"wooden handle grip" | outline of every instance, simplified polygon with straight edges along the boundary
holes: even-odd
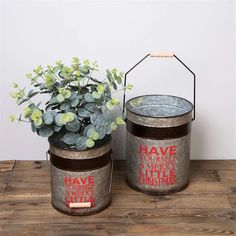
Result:
[[[173,57],[174,55],[174,53],[170,52],[151,52],[150,55],[152,57]]]
[[[86,202],[72,203],[73,202],[69,203],[69,207],[72,208],[90,208],[91,206],[91,202]]]

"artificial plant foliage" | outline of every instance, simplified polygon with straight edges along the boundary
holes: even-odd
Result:
[[[86,60],[82,62],[76,57],[72,59],[72,64],[68,66],[59,61],[54,65],[49,65],[45,67],[39,66],[33,70],[33,73],[26,74],[31,83],[31,88],[27,93],[26,88],[20,88],[18,84],[14,83],[14,91],[11,95],[16,101],[17,105],[24,105],[23,112],[17,117],[12,115],[9,117],[11,121],[17,120],[23,122],[27,122],[31,124],[32,131],[43,137],[54,137],[55,134],[69,148],[75,148],[79,150],[83,150],[94,147],[97,141],[103,139],[106,135],[110,135],[120,125],[125,124],[122,116],[114,117],[112,114],[115,108],[119,107],[120,101],[112,95],[118,91],[123,91],[127,89],[131,89],[132,85],[128,83],[127,87],[123,87],[122,79],[124,74],[116,70],[118,69],[106,70],[106,75],[101,81],[93,75],[98,69],[97,63]],[[48,98],[46,103],[42,105],[42,101],[35,103],[35,98],[44,93]]]

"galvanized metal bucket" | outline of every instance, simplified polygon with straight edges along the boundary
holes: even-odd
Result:
[[[61,149],[51,144],[49,149],[50,157],[51,187],[51,198],[52,206],[57,210],[63,213],[71,215],[87,215],[96,213],[101,211],[110,205],[111,201],[111,188],[113,165],[111,158],[111,152],[110,141],[102,146],[88,150],[80,151],[65,149]]]
[[[180,191],[188,185],[189,181],[190,153],[190,148],[191,124],[195,117],[195,74],[175,55],[171,53],[152,53],[147,55],[141,60],[125,74],[125,87],[126,85],[127,74],[149,56],[156,57],[174,57],[182,64],[193,74],[194,82],[194,105],[186,99],[174,96],[166,95],[145,95],[134,98],[125,103],[125,94],[124,97],[124,110],[126,107],[126,138],[126,181],[129,186],[135,190],[149,194],[163,195]]]

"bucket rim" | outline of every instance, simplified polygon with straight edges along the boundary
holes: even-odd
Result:
[[[111,145],[112,139],[111,135],[108,140],[103,144],[99,146],[96,147],[83,150],[78,150],[74,148],[66,148],[60,147],[58,144],[58,146],[54,144],[48,140],[48,142],[50,145],[51,146],[52,146],[58,149],[65,151],[76,152],[85,153],[89,151],[94,151],[104,148],[106,146]]]
[[[140,95],[132,98],[128,100],[125,104],[125,108],[131,113],[138,116],[150,118],[155,118],[162,119],[171,118],[175,118],[179,117],[184,116],[192,112],[194,108],[194,105],[188,100],[184,98],[178,96],[165,94],[149,94],[145,95]],[[162,116],[154,116],[144,115],[137,112],[131,111],[131,110],[127,108],[127,104],[134,99],[144,97],[148,97],[151,96],[165,96],[177,98],[185,101],[191,105],[191,110],[182,114],[178,115]]]

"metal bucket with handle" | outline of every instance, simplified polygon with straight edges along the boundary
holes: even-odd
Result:
[[[184,189],[189,184],[190,154],[191,132],[191,126],[192,122],[195,118],[196,77],[190,68],[173,53],[162,53],[154,52],[148,54],[132,67],[125,75],[124,87],[126,86],[127,76],[130,72],[148,57],[167,58],[176,58],[193,76],[193,104],[189,101],[180,97],[169,95],[160,95],[158,94],[135,97],[126,102],[126,97],[124,93],[123,108],[126,113],[126,181],[129,186],[135,190],[149,194],[163,195],[180,191]]]

